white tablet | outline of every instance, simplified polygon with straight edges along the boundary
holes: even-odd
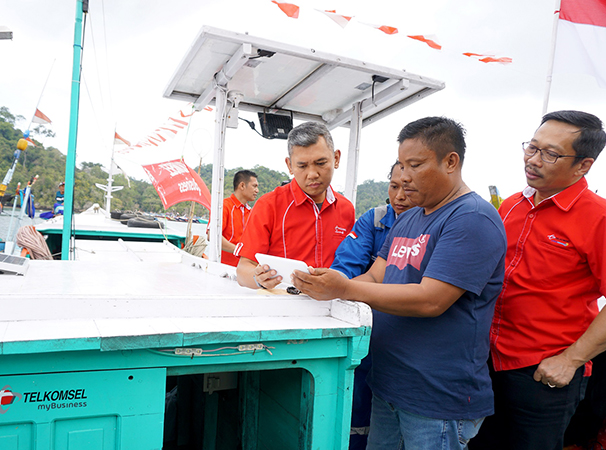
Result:
[[[282,282],[291,286],[291,275],[295,269],[308,273],[309,273],[307,264],[302,261],[279,257],[265,254],[257,253],[255,256],[258,262],[263,265],[267,265],[278,273],[276,276],[282,276]]]

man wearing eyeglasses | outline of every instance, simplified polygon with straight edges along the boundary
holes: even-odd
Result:
[[[491,331],[491,349],[493,389],[495,393],[495,415],[486,420],[478,436],[470,445],[471,449],[544,450],[562,449],[565,430],[579,402],[583,398],[588,377],[591,373],[591,359],[606,349],[606,307],[598,314],[597,298],[606,293],[606,200],[589,190],[585,176],[606,143],[606,138],[601,121],[593,115],[576,111],[559,111],[545,115],[532,140],[523,144],[525,170],[528,187],[504,201],[499,210],[506,229],[508,244],[504,285],[496,305]]]

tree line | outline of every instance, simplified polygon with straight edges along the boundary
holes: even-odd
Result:
[[[13,176],[2,201],[4,205],[11,205],[18,181],[23,189],[35,175],[40,175],[32,190],[34,197],[34,204],[38,210],[52,210],[59,183],[64,181],[66,156],[53,146],[45,147],[35,139],[39,136],[52,136],[52,131],[40,126],[32,130],[31,137],[37,146],[30,146],[21,154]],[[125,188],[112,194],[112,209],[186,215],[190,213],[190,202],[179,203],[165,211],[156,190],[150,182],[132,179],[128,180],[120,173],[114,176],[114,185],[123,185]],[[104,192],[94,185],[107,183],[108,174],[100,163],[84,162],[75,172],[74,209],[81,212],[96,203],[105,205]],[[7,107],[0,107],[0,182],[4,177],[13,163],[18,140],[23,137],[23,131],[15,127],[15,123],[24,118],[11,114]],[[384,204],[387,197],[388,181],[377,182],[368,180],[358,186],[357,192],[356,211],[357,217],[372,207]],[[259,197],[290,179],[288,174],[270,169],[264,166],[257,165],[251,169],[258,175],[259,185]],[[212,190],[212,164],[206,164],[195,168],[210,190]],[[229,196],[233,190],[232,182],[234,173],[243,168],[239,167],[224,171],[224,197]],[[202,217],[208,217],[208,211],[200,205],[195,204],[194,215]]]

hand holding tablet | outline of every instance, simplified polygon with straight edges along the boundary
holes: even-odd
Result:
[[[257,253],[255,256],[260,265],[268,265],[271,269],[276,271],[276,276],[281,276],[283,284],[291,285],[291,275],[295,269],[308,273],[309,273],[307,264],[302,261],[279,257],[265,254]]]

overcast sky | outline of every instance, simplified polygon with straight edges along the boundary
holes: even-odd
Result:
[[[467,185],[487,199],[489,185],[496,185],[504,198],[525,187],[521,142],[529,140],[540,121],[553,24],[554,0],[431,0],[417,1],[305,0],[293,1],[301,7],[299,20],[286,17],[271,0],[127,0],[91,0],[86,33],[77,160],[109,164],[114,126],[123,137],[137,143],[186,104],[161,98],[166,86],[203,24],[405,70],[444,81],[447,88],[363,130],[358,181],[384,179],[397,154],[396,135],[406,123],[428,115],[444,115],[460,121],[467,130],[468,149],[463,172]],[[0,41],[0,106],[7,106],[13,114],[28,118],[17,125],[24,130],[33,114],[48,73],[52,69],[39,109],[52,119],[56,138],[43,141],[66,154],[69,129],[69,113],[76,1],[67,0],[0,0],[0,23],[14,32],[13,41]],[[118,161],[135,179],[144,177],[137,164],[178,158],[183,154],[189,166],[212,162],[213,114],[198,113],[187,136],[165,145],[161,153],[133,154]],[[227,130],[226,168],[262,165],[285,172],[286,141],[265,141],[241,122],[239,130]],[[599,89],[593,78],[579,74],[555,74],[553,80],[549,110],[578,109],[591,112],[606,120],[606,90]],[[590,188],[606,194],[606,155],[594,165],[589,177]],[[485,64],[461,55],[465,51],[513,58],[512,65]],[[355,17],[344,30],[315,9],[334,10]],[[406,37],[410,34],[434,34],[443,47],[441,52]],[[334,131],[335,144],[347,155],[348,129]],[[333,185],[340,190],[345,189],[345,163],[336,173]],[[398,27],[399,34],[386,35],[364,23]]]

